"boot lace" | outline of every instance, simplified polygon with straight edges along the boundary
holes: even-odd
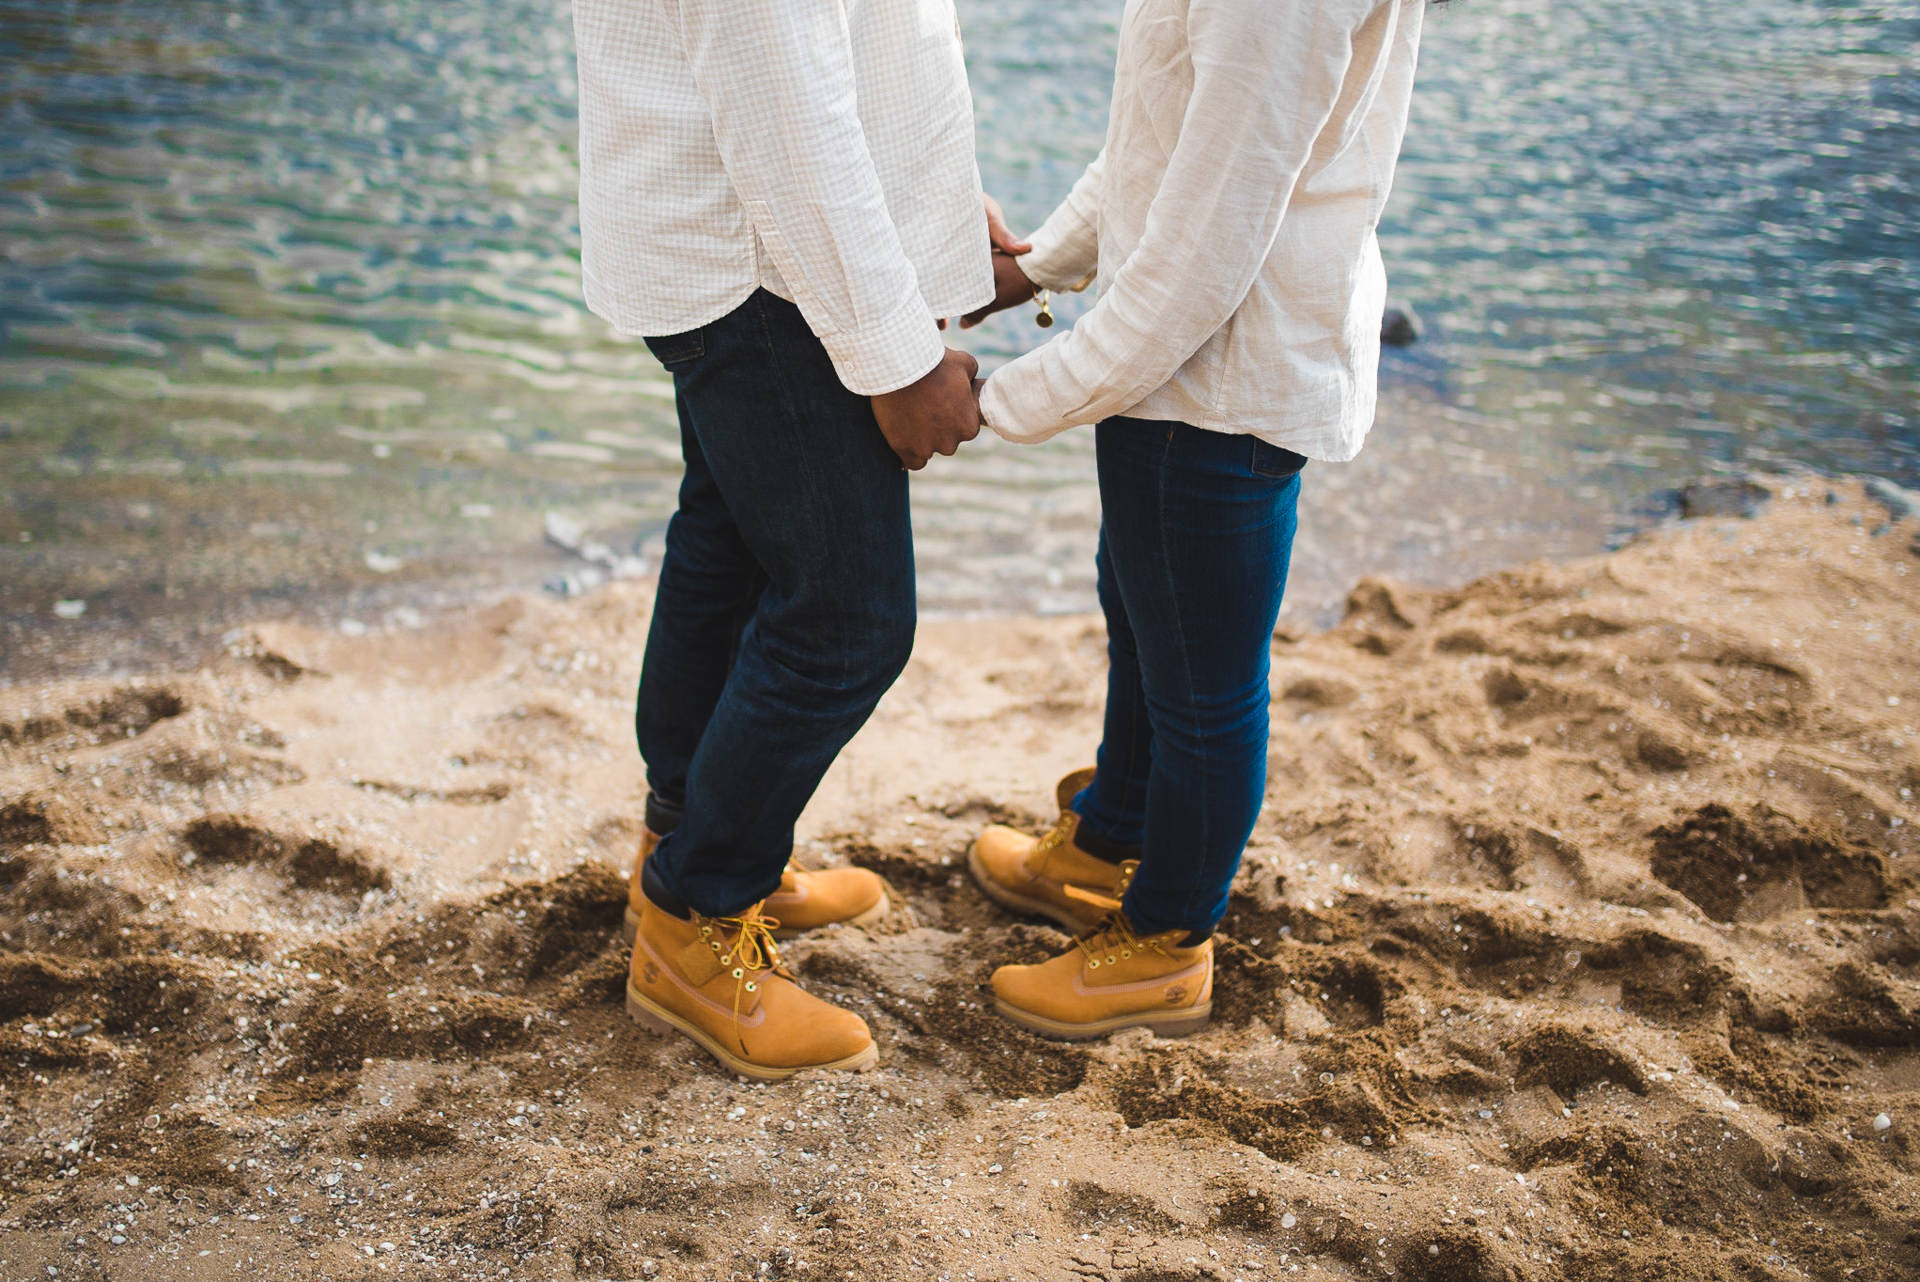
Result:
[[[1037,870],[1044,870],[1046,861],[1050,854],[1068,841],[1075,832],[1079,816],[1071,810],[1062,812],[1050,829],[1040,837],[1033,851],[1032,857],[1040,861],[1032,866]]]
[[[1086,957],[1089,969],[1111,966],[1139,951],[1149,951],[1170,957],[1166,950],[1169,934],[1141,937],[1135,932],[1120,905],[1138,869],[1139,860],[1126,860],[1121,863],[1119,880],[1112,897],[1085,895],[1089,902],[1098,902],[1109,911],[1097,926],[1076,938],[1074,942]]]
[[[773,932],[779,925],[778,919],[765,915],[757,905],[737,917],[697,917],[700,933],[724,968],[728,966],[735,981],[733,1015],[736,1025],[740,1017],[742,1004],[750,994],[757,993],[759,977],[768,972],[788,975],[781,960]]]
[[[1076,938],[1074,942],[1087,958],[1088,969],[1098,969],[1103,965],[1111,967],[1139,952],[1151,952],[1171,958],[1166,946],[1169,934],[1140,937],[1120,911],[1116,910],[1091,931]]]

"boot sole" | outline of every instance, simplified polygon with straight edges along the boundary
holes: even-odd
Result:
[[[656,1033],[669,1036],[676,1034],[687,1036],[731,1072],[757,1081],[770,1082],[783,1081],[801,1072],[815,1070],[866,1071],[877,1066],[879,1059],[878,1046],[870,1042],[861,1052],[835,1061],[787,1067],[766,1066],[747,1061],[729,1052],[701,1029],[646,998],[629,985],[626,991],[625,1011],[634,1021]]]
[[[859,914],[844,920],[844,924],[865,928],[883,919],[891,911],[891,900],[885,891],[876,904]],[[622,938],[624,943],[632,945],[637,932],[639,916],[630,905],[625,910],[622,927]],[[773,932],[776,939],[792,939],[812,930],[836,923],[826,923],[821,927],[794,929],[781,928]]]
[[[1047,918],[1071,933],[1080,934],[1097,926],[1098,920],[1076,917],[1046,900],[1029,898],[1007,888],[993,878],[979,857],[976,842],[969,845],[967,859],[969,871],[981,891],[998,905],[1020,914]]]
[[[1139,1014],[1118,1016],[1087,1023],[1070,1023],[1053,1020],[1010,1004],[996,997],[994,1005],[997,1014],[1048,1039],[1068,1041],[1094,1040],[1126,1028],[1143,1027],[1160,1036],[1175,1037],[1191,1035],[1202,1031],[1210,1020],[1211,1002],[1166,1015]]]

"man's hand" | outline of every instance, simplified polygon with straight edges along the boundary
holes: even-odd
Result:
[[[963,317],[959,328],[968,329],[977,325],[992,313],[1016,306],[1035,298],[1037,289],[1020,266],[1017,257],[996,251],[992,256],[995,286],[995,298],[990,304]]]
[[[935,453],[950,456],[964,443],[977,437],[981,418],[973,382],[979,366],[972,354],[948,348],[940,362],[926,375],[906,387],[871,398],[875,418],[885,438],[908,470],[920,470]]]

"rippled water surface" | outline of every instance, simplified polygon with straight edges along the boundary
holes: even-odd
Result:
[[[62,661],[80,637],[190,647],[234,617],[296,609],[377,625],[432,600],[581,570],[540,542],[547,512],[576,520],[620,555],[654,560],[679,473],[669,387],[641,345],[611,334],[579,306],[570,14],[554,1],[0,3],[0,615],[0,671]],[[1382,235],[1395,291],[1424,318],[1425,338],[1384,361],[1382,422],[1361,461],[1310,472],[1291,609],[1299,622],[1322,617],[1356,574],[1376,569],[1441,583],[1530,554],[1595,550],[1648,516],[1656,493],[1699,471],[1795,465],[1920,479],[1920,232],[1920,2],[1458,0],[1431,15],[1407,156]],[[930,610],[1089,609],[1097,502],[1083,433],[1034,450],[987,443],[915,480],[923,598]],[[1120,0],[959,0],[979,105],[983,171],[1020,226],[1039,220],[1099,145]],[[1039,339],[1026,315],[1008,315],[967,338],[989,364]],[[87,603],[80,618],[56,618],[59,601]]]

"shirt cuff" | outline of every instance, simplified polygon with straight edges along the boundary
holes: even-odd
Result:
[[[1091,225],[1068,210],[1061,209],[1031,236],[1032,251],[1018,257],[1018,263],[1027,276],[1037,287],[1060,292],[1075,292],[1085,289],[1094,278],[1097,262],[1097,237]]]
[[[945,347],[932,314],[916,291],[888,316],[863,328],[818,335],[843,384],[856,395],[876,396],[908,386],[930,372],[944,357]]]
[[[987,379],[981,390],[980,401],[982,420],[988,428],[1007,441],[1019,444],[1034,444],[1048,439],[1075,425],[1057,418],[1045,404],[1043,388],[1033,386],[1040,377],[1034,357],[1040,354],[1038,349],[1002,367]]]

